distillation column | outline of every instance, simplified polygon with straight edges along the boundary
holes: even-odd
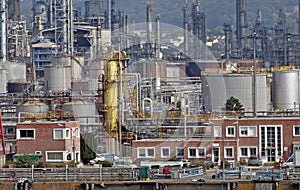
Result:
[[[228,59],[229,59],[232,53],[233,39],[233,32],[232,32],[233,30],[231,24],[227,23],[225,23],[224,26],[225,43],[225,58]]]
[[[5,62],[7,59],[7,37],[6,39],[7,33],[7,4],[7,0],[1,0],[1,8],[0,12],[1,16],[1,49],[0,56],[1,62]]]
[[[242,54],[243,50],[248,49],[247,31],[248,27],[246,17],[246,0],[236,0],[236,27],[237,31],[236,35],[237,39],[237,48]]]
[[[189,28],[188,7],[187,2],[186,2],[183,8],[183,13],[184,19],[182,20],[184,20],[183,24],[184,30],[184,52],[187,56],[189,53],[189,30],[188,26]]]
[[[123,110],[122,109],[123,100],[122,89],[122,72],[125,62],[128,58],[126,57],[125,53],[116,53],[106,64],[104,67],[104,103],[105,105],[104,124],[107,134],[108,144],[107,142],[108,147],[106,147],[107,151],[111,153],[117,153],[121,154],[121,150],[117,147],[121,147],[122,141],[122,130],[121,132]],[[116,142],[119,142],[119,146],[117,146]]]

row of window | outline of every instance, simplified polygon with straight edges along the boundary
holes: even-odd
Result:
[[[257,137],[257,126],[239,126],[239,137]],[[235,131],[235,126],[226,126],[226,137],[234,137],[236,136]],[[220,126],[214,126],[214,137],[222,137],[222,127]],[[293,136],[300,136],[300,126],[296,125],[297,126],[293,126]]]
[[[188,158],[206,158],[207,156],[206,151],[206,147],[188,147]],[[137,158],[155,158],[155,148],[153,147],[141,147],[137,148]],[[257,147],[240,147],[240,157],[244,157],[257,156]],[[160,150],[160,158],[170,158],[170,147],[161,147]],[[234,147],[224,147],[224,157],[227,158],[233,158],[234,156]],[[182,147],[176,147],[175,150],[176,154],[176,158],[183,158],[184,156],[184,148]]]
[[[73,156],[74,155],[70,152],[62,151],[47,151],[45,152],[46,156],[46,162],[55,162],[70,161],[74,159]],[[80,159],[79,157],[80,153],[79,151],[76,151],[76,160],[79,161]]]
[[[81,135],[80,134],[79,128],[74,128],[76,129],[72,130],[69,128],[55,128],[57,129],[53,129],[53,139],[55,140],[70,139],[71,135],[71,130],[72,132],[72,136],[77,138]],[[35,139],[35,133],[36,133],[35,129],[17,129],[17,139],[21,139],[30,140]]]
[[[155,158],[155,148],[153,147],[139,147],[137,150],[137,158]],[[189,147],[188,150],[189,155],[187,156],[190,158],[205,158],[206,156],[206,148],[204,147]],[[170,147],[161,147],[160,153],[160,157],[163,158],[169,158],[171,157],[170,153],[171,155]],[[177,159],[178,158],[183,158],[184,156],[184,148],[182,147],[176,147],[176,151],[175,149]]]
[[[257,127],[255,126],[239,126],[239,136],[242,137],[256,137],[257,135]],[[236,136],[235,131],[235,126],[226,126],[226,137],[234,137]],[[220,126],[214,126],[214,137],[222,137],[222,127]]]

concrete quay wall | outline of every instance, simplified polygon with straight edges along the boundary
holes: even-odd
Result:
[[[171,190],[213,190],[217,189],[232,190],[262,190],[266,189],[277,190],[298,190],[300,186],[300,181],[289,181],[269,182],[271,183],[264,182],[242,181],[227,181],[199,183],[197,182],[170,182],[166,181],[154,182],[156,181],[144,181],[122,182],[107,182],[103,183],[97,182],[92,183],[66,182],[53,183],[39,182],[35,182],[30,186],[18,183],[0,183],[0,190],[42,190],[40,189],[49,190],[94,190],[98,189],[115,190],[162,190],[166,189]]]

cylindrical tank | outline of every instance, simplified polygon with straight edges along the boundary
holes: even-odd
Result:
[[[5,65],[7,72],[7,81],[26,81],[26,65],[24,64],[9,62]]]
[[[181,77],[185,77],[186,75],[185,63],[167,63],[166,72],[167,73],[166,77],[175,78]]]
[[[166,78],[167,76],[167,63],[163,61],[138,61],[140,62],[135,62],[135,63],[129,66],[129,71],[135,73],[140,73],[142,78],[156,78],[154,77]]]
[[[27,101],[21,104],[16,107],[16,112],[18,113],[22,112],[39,113],[47,113],[49,111],[49,107],[46,103],[38,101],[39,100],[29,100],[31,101]]]
[[[90,62],[89,63],[87,72],[88,76],[88,90],[91,92],[96,92],[98,88],[103,89],[103,85],[101,81],[102,79],[102,74],[104,77],[104,69],[105,61],[100,59],[97,59]],[[99,80],[100,78],[100,82]]]
[[[45,67],[44,70],[45,82],[45,86],[47,90],[58,91],[69,91],[67,90],[71,89],[71,67],[69,66],[54,66],[50,67]]]
[[[51,63],[52,65],[67,66],[71,66],[71,57],[69,56],[53,56],[51,59]]]
[[[105,116],[105,123],[104,125],[107,131],[107,132],[111,137],[116,138],[117,126],[117,115],[118,95],[118,82],[117,84],[118,78],[118,68],[119,70],[118,62],[114,61],[108,61],[104,68],[105,75],[104,79],[105,85],[104,97],[104,101],[106,109]]]
[[[76,57],[72,57],[71,63],[72,69],[72,79],[75,80],[81,80],[82,78],[82,73],[84,66],[84,57],[78,56],[74,56]]]
[[[291,70],[292,71],[277,71],[273,72],[272,87],[272,99],[273,105],[275,109],[283,110],[292,109],[296,109],[297,106],[298,108],[299,103],[299,99],[298,95],[299,91],[299,71],[295,71]]]
[[[53,58],[52,56],[51,63],[52,65],[65,66],[70,66],[71,68],[71,76],[73,80],[80,80],[82,77],[82,72],[84,65],[84,57],[76,56],[54,56]]]
[[[63,103],[62,110],[67,111],[71,111],[75,117],[75,119],[81,123],[95,123],[96,107],[94,103],[87,100],[73,100],[73,101],[64,104]]]
[[[0,93],[6,93],[7,91],[7,76],[6,69],[4,69],[4,68],[0,66],[0,82],[1,80],[0,87]]]
[[[215,111],[219,112],[224,110],[226,100],[232,96],[240,100],[241,103],[245,109],[246,112],[250,112],[253,111],[253,75],[235,75],[219,74],[221,75],[215,74],[217,75],[207,75],[203,76],[202,81],[202,97],[204,102],[204,106],[207,111]],[[256,90],[257,94],[256,99],[256,111],[267,111],[267,92],[266,75],[256,75]]]

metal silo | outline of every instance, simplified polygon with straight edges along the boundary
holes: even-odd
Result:
[[[67,91],[71,89],[71,67],[69,66],[53,66],[51,67],[46,67],[44,68],[45,80],[45,86],[47,90],[58,91]]]
[[[295,71],[291,70],[292,71],[277,71],[273,72],[272,89],[272,99],[273,105],[275,109],[283,110],[290,109],[295,109],[299,104],[299,99],[298,95],[299,91],[299,71]]]
[[[0,66],[0,78],[1,82],[0,87],[0,93],[6,93],[7,91],[7,73],[5,68],[4,70],[4,68]]]
[[[7,81],[11,82],[12,81],[26,81],[26,65],[24,64],[16,63],[12,62],[8,62],[5,66],[7,71]]]
[[[52,56],[51,63],[53,65],[71,67],[72,70],[71,75],[72,79],[75,80],[80,80],[82,77],[82,71],[84,67],[84,57],[76,56],[54,56],[53,58]]]
[[[218,112],[223,111],[225,106],[226,100],[232,96],[240,100],[241,103],[245,109],[246,112],[250,112],[253,111],[253,84],[253,75],[239,74],[214,74],[210,75],[204,75],[202,82],[202,94],[204,105],[208,111]],[[257,80],[257,85],[256,89],[257,93],[256,102],[256,111],[267,111],[267,92],[266,75],[257,75],[256,82]]]
[[[86,100],[73,100],[73,101],[63,104],[62,109],[63,110],[72,112],[75,117],[75,119],[81,123],[95,123],[96,108],[94,103],[90,101]]]
[[[163,61],[155,61],[144,60],[133,63],[132,65],[129,65],[129,72],[136,73],[140,73],[142,78],[156,78],[154,77],[166,78],[167,76],[167,63]]]
[[[16,110],[17,113],[25,112],[34,113],[47,113],[49,111],[49,107],[46,103],[42,102],[41,102],[38,100],[30,100],[28,101],[27,101],[19,105],[17,105]]]

